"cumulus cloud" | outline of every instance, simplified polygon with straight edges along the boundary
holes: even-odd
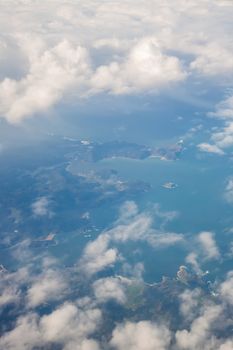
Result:
[[[6,270],[1,271],[0,273],[1,277],[0,282],[0,304],[2,308],[10,304],[19,304],[21,300],[22,294],[22,288],[26,288],[25,287],[30,279],[31,275],[30,273],[30,269],[27,267],[21,267],[23,268],[19,268],[16,272],[10,272]]]
[[[190,243],[192,244],[191,248],[191,252],[187,255],[185,259],[186,263],[190,264],[195,273],[200,276],[205,275],[209,271],[203,272],[202,267],[201,267],[203,262],[210,260],[216,259],[220,259],[221,255],[219,251],[218,247],[214,238],[214,233],[212,232],[204,231],[199,233],[196,237],[189,242]]]
[[[231,47],[227,48],[219,43],[215,42],[211,42],[206,45],[206,47],[197,48],[197,51],[199,51],[199,54],[196,59],[192,61],[190,65],[191,69],[194,69],[208,76],[214,76],[220,74],[227,74],[233,71],[232,49]],[[215,54],[218,53],[218,55]]]
[[[223,127],[218,129],[218,131],[214,132],[211,137],[212,139],[215,143],[218,148],[226,149],[232,147],[233,143],[233,123],[231,122],[226,122]]]
[[[121,206],[120,211],[120,216],[121,220],[129,219],[129,218],[133,217],[138,214],[138,207],[134,201],[127,201]]]
[[[195,317],[196,313],[196,312],[199,308],[201,292],[201,290],[197,288],[193,290],[185,290],[180,296],[180,311],[184,317],[188,320],[192,320]]]
[[[1,115],[11,123],[17,123],[30,116],[44,114],[51,107],[72,95],[74,99],[98,93],[124,94],[156,92],[185,80],[187,76],[191,78],[201,77],[216,78],[223,84],[228,81],[233,71],[233,60],[231,34],[232,5],[224,5],[225,1],[199,0],[186,2],[178,0],[176,8],[168,1],[162,3],[158,0],[152,0],[149,7],[139,2],[132,4],[131,0],[121,2],[113,0],[106,2],[92,1],[92,3],[71,1],[47,1],[45,10],[42,2],[12,0],[11,2],[2,2],[0,6],[2,38],[0,40],[0,83]],[[15,10],[12,18],[12,3]],[[17,61],[11,58],[17,56]]]
[[[33,203],[31,207],[32,209],[33,214],[36,216],[46,216],[50,214],[51,213],[49,209],[49,201],[47,197],[40,197]]]
[[[3,286],[1,287],[0,303],[0,307],[7,306],[5,305],[16,303],[19,299],[19,291],[18,291],[16,286],[6,287],[8,286]]]
[[[206,259],[210,260],[211,259],[217,259],[221,256],[220,255],[218,248],[214,239],[214,236],[212,232],[201,232],[198,236],[198,241],[200,244],[204,254],[205,258]]]
[[[206,349],[213,350],[217,348],[218,343],[215,336],[212,333],[212,328],[214,323],[220,316],[222,311],[222,307],[218,305],[211,305],[204,308],[203,313],[192,322],[191,327],[189,331],[184,329],[176,332],[176,338],[177,344],[179,349],[193,350],[197,350]]]
[[[220,155],[223,155],[224,154],[223,150],[220,149],[217,145],[206,143],[200,143],[198,146],[199,150],[203,152],[212,153]]]
[[[58,266],[57,260],[47,255],[41,256],[26,256],[26,260],[23,260],[23,267],[18,268],[17,270],[13,272],[6,270],[0,272],[1,277],[0,286],[0,303],[2,307],[9,304],[24,305],[26,309],[30,308],[34,308],[50,302],[56,302],[64,298],[69,291],[68,274],[64,272],[61,275],[61,270]],[[21,247],[22,255],[25,258],[22,245]],[[22,260],[20,260],[19,264],[22,264]]]
[[[145,268],[143,263],[141,262],[139,262],[134,265],[132,265],[126,262],[124,262],[122,266],[122,270],[124,275],[131,277],[132,277],[137,280],[143,280],[143,273],[145,272]]]
[[[194,271],[198,274],[202,274],[202,271],[200,265],[198,261],[198,254],[194,252],[192,252],[188,254],[185,260],[186,260],[187,263],[191,265]]]
[[[100,66],[92,77],[91,83],[94,91],[109,91],[115,94],[123,94],[134,93],[149,90],[155,90],[165,86],[172,82],[176,82],[185,79],[186,75],[178,58],[173,56],[169,56],[162,53],[158,43],[155,39],[147,39],[147,38],[139,41],[131,50],[123,63],[113,62],[107,66]]]
[[[110,343],[115,349],[122,350],[128,349],[129,350],[155,350],[164,350],[168,349],[170,344],[171,336],[170,332],[166,326],[153,323],[149,321],[142,321],[137,323],[127,322],[123,325],[119,325],[114,329],[112,337]]]
[[[132,240],[134,241],[141,240],[145,240],[147,235],[151,229],[152,219],[150,216],[142,214],[140,215],[141,214],[134,216],[133,218],[131,217],[129,221],[125,219],[124,223],[119,221],[119,224],[111,230],[108,231],[108,233],[114,241],[125,242],[128,240]]]
[[[223,299],[228,303],[231,305],[233,305],[233,271],[230,271],[227,275],[227,277],[225,281],[220,285],[220,294]]]
[[[101,320],[101,313],[99,309],[94,309],[80,310],[74,305],[70,303],[66,303],[49,315],[44,315],[40,321],[41,327],[43,331],[44,337],[46,341],[53,342],[60,342],[69,341],[69,339],[78,339],[85,337],[94,332],[97,327],[97,323]]]
[[[60,271],[49,268],[45,270],[42,274],[35,276],[35,280],[32,284],[28,289],[27,293],[28,305],[30,307],[35,307],[47,302],[61,299],[64,295],[64,294],[68,287],[68,285],[64,277],[60,273]]]
[[[111,248],[111,245],[124,243],[128,241],[144,241],[151,245],[153,248],[164,246],[168,246],[182,242],[184,240],[183,235],[171,232],[167,232],[163,229],[153,229],[153,214],[145,213],[140,213],[135,203],[133,202],[126,202],[120,209],[120,216],[111,229],[107,230],[102,233],[93,241],[87,244],[86,248],[84,250],[83,255],[79,263],[79,267],[87,274],[91,275],[106,268],[106,267],[114,265],[116,261],[120,258],[117,248]],[[164,221],[167,221],[167,217],[166,213],[157,212],[157,208],[154,216],[159,215],[162,220],[162,227]],[[124,208],[129,207],[131,211],[126,214]],[[171,214],[168,212],[169,220]]]
[[[232,91],[231,91],[226,98],[219,102],[215,107],[214,111],[208,112],[208,116],[219,119],[223,119],[223,125],[217,128],[217,130],[212,133],[211,137],[211,141],[215,144],[210,146],[216,148],[216,150],[220,150],[220,152],[228,148],[232,147],[233,143],[233,121],[232,123],[233,115],[233,98]]]
[[[63,346],[63,349],[68,350],[74,349],[81,350],[95,350],[99,349],[97,344],[94,340],[88,339],[89,335],[93,333],[97,328],[98,323],[101,318],[101,312],[97,309],[85,309],[87,310],[78,309],[73,303],[65,303],[51,313],[40,318],[37,314],[33,313],[28,314],[19,318],[14,329],[4,334],[0,341],[0,348],[7,350],[29,350],[36,347],[44,347],[58,344]]]
[[[98,272],[109,266],[113,265],[116,261],[118,256],[118,252],[116,248],[109,248],[110,237],[106,234],[101,234],[97,239],[87,244],[80,262],[80,267],[87,275],[91,275]]]
[[[106,278],[103,278],[98,280],[94,282],[93,287],[95,296],[98,302],[105,302],[112,299],[112,300],[116,300],[117,302],[121,304],[125,303],[126,299],[125,292],[125,285],[124,281],[119,278],[115,277],[110,277]]]
[[[34,47],[36,41],[32,38],[23,49],[27,51],[29,65],[28,72],[24,77],[19,80],[15,80],[7,77],[0,84],[0,100],[2,101],[0,113],[5,116],[8,121],[12,123],[18,123],[24,118],[40,112],[44,112],[52,106],[63,97],[67,90],[72,88],[76,83],[76,87],[83,79],[83,75],[88,73],[88,62],[87,53],[85,49],[79,46],[74,46],[66,40],[62,41],[52,48],[41,48],[42,44],[38,46]]]
[[[134,212],[127,217],[124,212],[125,204],[120,210],[120,216],[116,223],[114,227],[108,231],[108,233],[112,240],[116,242],[136,241],[140,241],[140,240],[148,242],[151,246],[155,247],[162,246],[168,246],[183,241],[183,235],[165,231],[164,227],[167,222],[172,220],[176,217],[177,213],[175,212],[165,212],[161,211],[159,207],[155,206],[154,210],[150,213],[140,213],[136,210],[134,202],[131,202],[131,206],[134,203]],[[153,227],[154,221],[158,221],[162,221],[159,224],[158,230]]]
[[[224,99],[224,100],[217,104],[214,112],[210,112],[209,115],[215,117],[225,119],[233,119],[233,95],[231,95]]]

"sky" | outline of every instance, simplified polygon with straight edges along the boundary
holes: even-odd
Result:
[[[0,0],[0,129],[7,130],[0,141],[0,155],[9,135],[11,142],[31,126],[42,120],[44,130],[50,131],[49,123],[60,123],[59,109],[64,114],[75,110],[77,114],[89,109],[92,103],[98,101],[105,109],[105,101],[127,101],[133,105],[135,97],[142,101],[171,98],[188,103],[198,110],[204,108],[206,117],[216,121],[217,126],[206,133],[206,140],[197,144],[200,151],[221,157],[231,150],[233,143],[233,2],[229,0],[120,0]],[[229,272],[216,288],[219,298],[216,303],[204,297],[199,288],[184,291],[180,296],[180,311],[190,327],[173,331],[167,319],[160,322],[145,320],[137,322],[127,320],[116,325],[109,340],[102,344],[92,335],[98,332],[103,318],[102,305],[109,300],[115,300],[120,306],[126,303],[126,287],[130,282],[129,278],[121,279],[115,276],[90,279],[107,267],[113,267],[123,259],[118,245],[130,242],[145,242],[154,248],[186,243],[182,234],[154,229],[152,215],[147,212],[141,212],[136,203],[129,200],[120,208],[117,220],[86,246],[77,263],[77,273],[91,281],[91,295],[74,300],[70,297],[73,286],[78,280],[63,270],[56,259],[46,254],[40,257],[33,256],[26,241],[14,252],[20,267],[17,272],[11,272],[2,278],[0,305],[14,304],[23,311],[18,315],[14,328],[5,332],[0,340],[0,350],[30,350],[36,348],[48,349],[54,342],[61,350],[102,350],[107,349],[126,350],[233,350],[233,337],[222,338],[217,336],[222,324],[232,325],[228,312],[233,303],[233,271]],[[222,261],[223,255],[216,241],[214,232],[200,231],[190,243],[193,248],[185,258],[196,273],[203,273],[200,262]],[[51,215],[49,197],[38,197],[32,205],[31,210],[36,217]],[[227,180],[225,198],[228,203],[233,203],[233,177]],[[56,303],[56,308],[41,315],[36,309],[49,302]],[[140,264],[135,267],[128,266],[134,276],[142,278],[144,266]],[[159,213],[165,223],[171,213]],[[29,136],[34,139],[38,136],[34,133]],[[25,285],[30,286],[24,294]],[[35,265],[38,271],[34,274]]]

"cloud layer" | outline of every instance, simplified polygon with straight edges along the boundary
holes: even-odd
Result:
[[[25,2],[17,0],[11,0],[0,5],[2,35],[0,39],[0,85],[1,115],[11,123],[18,123],[29,116],[46,114],[51,107],[66,100],[73,100],[99,93],[109,93],[117,95],[147,93],[162,91],[177,83],[191,79],[213,79],[224,86],[229,84],[229,77],[233,71],[233,54],[231,37],[232,27],[231,22],[233,8],[230,1],[185,1],[179,0],[175,9],[171,2],[154,0],[147,6],[139,1],[133,3],[129,0],[123,4],[116,0],[100,2],[95,0],[88,3],[84,1],[75,2],[49,1],[44,4],[30,0]],[[218,106],[215,113],[223,117],[231,117],[231,97]],[[11,57],[18,57],[17,61]]]

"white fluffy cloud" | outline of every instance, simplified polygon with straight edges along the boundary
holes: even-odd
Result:
[[[220,257],[220,254],[218,248],[214,239],[214,236],[212,232],[201,232],[198,236],[198,241],[200,244],[203,251],[204,257],[209,260],[212,259],[216,259]]]
[[[28,57],[29,65],[28,70],[25,76],[18,80],[12,79],[7,77],[0,82],[0,94],[1,106],[0,113],[5,116],[7,120],[13,123],[18,123],[24,118],[40,112],[46,112],[48,108],[60,100],[68,90],[73,88],[79,84],[83,83],[83,77],[88,74],[88,56],[86,50],[79,46],[75,46],[66,40],[62,41],[55,46],[50,48],[43,47],[43,43],[34,42],[32,37],[28,43],[28,39],[26,47],[23,47]]]
[[[35,307],[47,302],[62,299],[66,290],[67,290],[68,286],[64,278],[60,273],[60,272],[50,268],[44,271],[41,275],[37,275],[31,286],[29,288],[27,292],[27,296],[28,302],[29,307]]]
[[[159,325],[148,321],[142,321],[137,323],[127,322],[122,325],[118,325],[116,329],[113,332],[112,338],[110,343],[115,349],[122,350],[128,349],[129,350],[164,350],[168,349],[170,344],[171,336],[170,332],[167,327],[163,325]]]
[[[0,288],[0,305],[3,309],[3,307],[8,305],[9,304],[19,304],[22,296],[22,292],[21,291],[22,287],[25,287],[30,279],[30,272],[28,267],[21,267],[23,268],[19,268],[16,272],[1,271]]]
[[[213,350],[217,348],[218,343],[212,331],[212,327],[214,322],[219,318],[222,311],[221,306],[216,305],[212,305],[206,307],[203,311],[203,313],[192,322],[190,330],[182,330],[176,332],[176,338],[177,344],[179,349],[194,350],[199,350],[204,349]]]
[[[225,48],[221,43],[212,42],[203,47],[198,48],[199,54],[195,60],[191,62],[191,68],[196,70],[208,76],[214,76],[220,74],[228,74],[229,72],[233,72],[232,47]]]
[[[109,91],[116,94],[123,94],[134,93],[149,90],[155,90],[165,86],[172,82],[176,82],[185,79],[186,75],[178,58],[174,56],[170,56],[163,54],[156,39],[142,39],[132,48],[128,55],[122,63],[112,62],[106,66],[100,66],[92,77],[91,83],[94,91]]]
[[[152,218],[150,216],[142,214],[140,214],[130,218],[130,220],[124,220],[124,218],[123,217],[123,222],[119,219],[119,224],[111,230],[107,231],[111,238],[116,241],[125,242],[129,240],[137,241],[138,240],[145,240],[147,236],[150,231],[152,222]]]
[[[120,279],[116,277],[110,277],[106,278],[100,279],[94,282],[93,286],[94,292],[96,299],[100,302],[105,302],[112,299],[117,301],[120,304],[125,302],[126,301],[125,290],[125,283]]]
[[[220,149],[217,145],[206,143],[200,143],[198,146],[199,150],[203,152],[212,153],[220,155],[223,155],[224,154],[223,150]]]
[[[50,214],[49,205],[49,201],[47,197],[40,197],[33,203],[31,207],[32,207],[32,211],[35,216],[46,216]]]
[[[117,242],[136,241],[140,241],[140,240],[148,242],[151,246],[155,247],[160,246],[167,246],[175,244],[183,241],[183,235],[165,231],[164,226],[168,221],[173,220],[176,216],[176,212],[162,212],[158,206],[155,206],[154,211],[150,213],[140,213],[136,210],[134,202],[127,202],[127,205],[131,204],[132,207],[134,203],[134,211],[127,217],[124,212],[125,204],[120,210],[120,216],[116,223],[114,227],[108,231],[108,235],[110,236],[113,241]],[[160,227],[157,229],[153,228],[153,223],[157,220],[161,220]]]
[[[214,233],[213,232],[203,231],[198,234],[195,238],[190,241],[191,244],[190,249],[191,247],[191,252],[186,256],[185,260],[192,268],[195,272],[196,274],[201,276],[207,273],[209,272],[203,272],[202,267],[201,268],[202,263],[207,261],[209,260],[213,260],[220,259],[221,255],[218,247],[214,237]]]
[[[187,263],[191,265],[194,271],[198,274],[202,274],[202,272],[198,259],[199,257],[197,253],[193,252],[192,252],[188,254],[185,260],[186,260]]]
[[[106,268],[107,267],[112,265],[116,262],[118,255],[117,249],[113,248],[109,248],[110,237],[106,234],[101,234],[97,239],[87,244],[80,262],[80,267],[87,275],[91,275]]]
[[[88,339],[88,336],[95,331],[101,318],[101,312],[97,309],[85,309],[87,310],[78,309],[73,303],[65,303],[51,313],[40,318],[37,314],[33,313],[23,316],[18,319],[15,327],[12,331],[6,332],[0,341],[0,348],[6,350],[30,350],[35,347],[48,346],[52,344],[58,344],[62,345],[64,350],[71,350],[75,349],[80,350],[95,350],[99,349],[98,345],[94,340]]]
[[[188,320],[192,320],[195,315],[196,311],[198,308],[200,302],[201,290],[197,288],[193,290],[185,290],[180,296],[180,310],[183,316]]]
[[[227,275],[227,277],[225,281],[220,285],[220,294],[224,300],[230,304],[231,305],[233,305],[233,271],[230,271]]]
[[[168,246],[183,242],[184,239],[182,234],[171,233],[164,230],[164,228],[158,229],[153,229],[153,214],[145,213],[139,213],[136,204],[133,202],[126,202],[120,209],[120,216],[111,229],[102,233],[93,241],[87,244],[80,261],[79,266],[86,274],[91,275],[106,268],[107,267],[113,265],[120,257],[117,248],[111,248],[111,245],[115,244],[124,243],[128,241],[145,241],[153,247]],[[154,216],[159,216],[162,220],[162,224],[168,220],[174,218],[174,214],[171,217],[171,213],[163,213],[159,211],[157,207]],[[126,215],[124,209],[129,207],[131,211]]]
[[[47,1],[45,6],[43,2],[13,0],[0,3],[0,12],[1,32],[5,34],[0,39],[0,84],[1,116],[14,124],[30,116],[46,113],[48,109],[71,95],[76,99],[82,96],[100,92],[115,94],[143,93],[160,90],[185,80],[187,76],[191,78],[201,77],[216,78],[223,84],[228,81],[233,71],[233,60],[231,35],[232,31],[232,15],[233,7],[230,1],[194,0],[188,2],[178,0],[176,7],[169,1],[151,0],[149,6],[139,1],[133,3],[129,0],[122,2],[115,0],[100,2],[96,0],[90,2],[82,1]],[[226,110],[223,114],[230,114]]]
[[[212,149],[216,153],[220,154],[224,152],[224,150],[233,146],[233,121],[232,123],[233,115],[233,95],[231,90],[227,97],[221,101],[215,106],[214,111],[209,112],[208,115],[213,118],[222,119],[223,121],[223,125],[217,128],[217,130],[212,133],[211,138],[211,142],[215,143],[210,145]]]
[[[226,119],[233,119],[233,95],[231,95],[219,103],[217,105],[214,112],[210,112],[209,115],[212,116],[219,118]]]
[[[5,286],[1,286],[0,304],[0,307],[2,307],[9,304],[16,303],[19,299],[19,291],[18,291],[16,286],[10,286],[12,287]]]

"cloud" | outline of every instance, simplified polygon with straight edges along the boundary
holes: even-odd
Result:
[[[206,143],[201,143],[196,147],[198,147],[200,151],[204,152],[217,154],[219,155],[223,155],[224,153],[217,145]]]
[[[202,274],[202,269],[201,271],[200,265],[198,261],[198,254],[194,252],[192,252],[188,254],[185,260],[186,260],[187,263],[191,265],[194,271],[198,274]]]
[[[227,340],[226,342],[221,345],[220,344],[219,350],[231,350],[233,347],[233,340]]]
[[[158,0],[152,0],[149,7],[140,2],[132,4],[131,0],[126,0],[123,4],[116,0],[101,2],[94,0],[89,3],[83,0],[78,3],[72,0],[68,3],[64,1],[47,1],[46,12],[42,2],[14,0],[14,16],[13,18],[11,3],[5,1],[0,4],[0,19],[2,36],[0,40],[0,84],[1,116],[11,123],[18,123],[28,117],[47,114],[48,109],[59,103],[65,102],[68,95],[71,101],[98,93],[125,94],[137,94],[164,91],[166,88],[187,80],[187,84],[200,78],[216,79],[218,85],[228,85],[233,71],[233,60],[231,34],[232,30],[232,5],[223,1],[202,0],[190,0],[187,4],[182,0],[178,0],[176,8],[169,2],[162,3]]]
[[[0,304],[0,307],[3,307],[9,304],[11,304],[15,303],[19,301],[19,291],[18,291],[16,286],[6,287],[8,286],[1,286]]]
[[[227,202],[231,204],[233,203],[233,178],[229,178],[224,192],[224,197]]]
[[[220,259],[221,256],[217,245],[214,238],[214,233],[206,231],[203,231],[198,234],[194,239],[193,241],[192,237],[189,242],[191,245],[191,252],[187,255],[185,259],[186,263],[190,264],[197,275],[202,276],[209,272],[208,271],[204,272],[203,271],[201,267],[202,263],[208,260],[219,259]]]
[[[23,268],[19,268],[16,272],[2,271],[1,270],[0,291],[0,304],[2,308],[10,304],[16,304],[16,305],[20,304],[22,296],[23,296],[22,290],[27,284],[30,279],[30,271],[29,267],[21,267]]]
[[[193,290],[186,290],[179,296],[180,300],[180,311],[183,316],[188,320],[192,320],[195,316],[198,309],[199,309],[200,303],[201,290],[197,288]]]
[[[133,217],[138,214],[138,207],[134,201],[127,201],[121,206],[120,211],[120,216],[121,220],[129,219],[129,218]]]
[[[215,336],[212,334],[211,329],[215,321],[219,319],[222,311],[222,307],[218,305],[211,305],[204,308],[203,313],[192,322],[191,326],[189,331],[184,329],[176,332],[176,341],[179,349],[193,350],[197,350],[206,349],[213,350],[217,348],[218,343]]]
[[[97,342],[88,338],[97,328],[97,326],[101,318],[101,312],[97,309],[85,309],[87,310],[78,309],[73,303],[65,303],[51,313],[40,318],[36,313],[30,313],[17,319],[15,329],[5,333],[3,337],[0,340],[0,347],[5,350],[29,350],[36,347],[46,347],[57,344],[62,345],[64,350],[69,350],[73,349],[82,350],[95,350],[99,349]]]
[[[107,231],[113,241],[125,242],[129,240],[135,241],[142,240],[146,240],[150,230],[151,229],[152,219],[149,215],[140,214],[130,218],[130,220],[126,220],[122,222],[120,217],[119,224],[111,230]]]
[[[217,104],[214,112],[209,112],[209,116],[215,117],[223,119],[233,119],[233,95],[230,95],[225,99]]]
[[[33,203],[31,207],[32,207],[32,211],[35,216],[46,216],[50,214],[51,213],[49,209],[49,201],[47,197],[40,197]]]
[[[125,275],[135,279],[139,281],[139,280],[143,281],[143,273],[145,272],[145,268],[143,263],[141,262],[139,262],[134,265],[129,264],[128,262],[124,262],[122,266],[123,275]]]
[[[30,307],[36,307],[44,303],[51,301],[62,299],[66,290],[68,289],[68,285],[65,280],[64,275],[61,275],[59,270],[55,270],[50,268],[45,270],[42,274],[36,275],[32,284],[28,289],[27,293],[28,305]]]
[[[125,286],[122,280],[116,277],[109,277],[107,278],[103,278],[98,280],[94,282],[93,287],[95,296],[98,302],[106,302],[111,299],[116,301],[121,304],[124,304],[126,300],[125,291]]]
[[[157,41],[152,38],[146,38],[139,41],[131,50],[123,63],[113,62],[106,66],[100,66],[92,77],[91,82],[94,91],[109,91],[115,94],[123,94],[136,93],[148,90],[155,90],[163,87],[173,82],[177,82],[185,79],[186,74],[182,68],[181,62],[177,57],[164,54],[162,52]]]
[[[148,237],[148,243],[151,244],[152,247],[162,247],[171,246],[175,244],[182,243],[184,242],[184,238],[182,234],[173,233],[165,232],[155,232],[155,234]]]
[[[122,350],[128,349],[129,350],[155,350],[168,350],[171,338],[170,332],[166,326],[153,323],[149,321],[142,321],[137,323],[129,322],[124,323],[126,324],[121,324],[116,327],[113,332],[112,338],[110,343],[115,349]]]
[[[111,245],[125,243],[128,241],[145,241],[153,247],[169,246],[175,244],[180,243],[184,241],[183,235],[165,231],[164,228],[158,229],[153,229],[153,218],[152,214],[138,212],[138,208],[134,202],[126,202],[120,209],[120,215],[111,229],[107,230],[102,233],[93,241],[87,244],[79,263],[79,266],[83,272],[89,275],[96,273],[106,268],[115,264],[120,257],[117,248],[111,248]],[[157,206],[154,215],[162,219],[161,227],[165,222],[174,218],[174,214],[158,212]],[[125,208],[129,207],[130,211],[125,215]]]
[[[211,145],[212,149],[221,154],[221,151],[230,147],[232,147],[233,143],[233,121],[232,123],[233,115],[233,98],[232,91],[231,91],[226,98],[221,101],[215,106],[214,111],[208,113],[207,115],[214,118],[223,120],[223,126],[218,127],[216,131],[212,133],[211,137],[211,141],[214,142],[214,145]]]
[[[125,215],[125,203],[120,210],[120,215],[114,227],[108,231],[108,235],[110,236],[112,241],[118,242],[135,241],[144,241],[148,243],[153,247],[166,246],[172,245],[183,241],[183,235],[165,231],[164,227],[166,223],[172,220],[177,216],[177,212],[164,212],[156,205],[151,213],[143,212],[139,213],[135,206],[136,204],[134,203],[133,211],[129,215]],[[154,222],[158,221],[159,225],[158,229],[153,228]]]
[[[233,59],[232,48],[227,48],[220,44],[222,43],[213,42],[209,42],[205,47],[200,47],[196,49],[199,53],[196,59],[192,61],[190,65],[191,69],[194,69],[207,76],[215,76],[221,74],[223,75],[233,71]]]
[[[88,243],[85,249],[79,265],[83,272],[84,272],[88,275],[94,274],[108,267],[113,265],[116,261],[118,256],[118,252],[116,248],[110,248],[108,247],[110,240],[109,235],[105,234],[101,234],[97,239],[92,242]]]
[[[226,122],[222,128],[218,129],[218,131],[214,132],[211,137],[214,142],[216,143],[217,147],[224,149],[231,147],[233,144],[233,123],[231,122]]]
[[[101,318],[101,312],[97,309],[90,309],[84,310],[78,309],[74,304],[66,303],[48,315],[43,316],[40,321],[41,329],[47,342],[57,342],[62,343],[67,342],[71,339],[79,339],[87,336],[96,330],[97,325]]]
[[[217,259],[221,256],[220,255],[218,248],[214,239],[214,236],[212,232],[201,232],[198,236],[198,238],[197,239],[201,246],[205,259],[209,260],[213,259]]]
[[[229,271],[231,272],[228,272],[226,280],[222,283],[221,283],[219,291],[220,294],[223,299],[224,300],[231,305],[233,305],[233,271]]]
[[[88,75],[88,56],[86,50],[79,46],[74,46],[66,40],[62,41],[53,47],[45,49],[43,43],[39,43],[33,38],[27,38],[26,43],[22,42],[21,44],[26,52],[29,63],[28,71],[25,76],[18,80],[13,79],[8,77],[1,81],[0,86],[0,94],[1,106],[0,113],[11,123],[18,123],[23,119],[32,115],[45,112],[52,106],[64,97],[65,93],[79,84],[83,79],[83,75]]]
[[[56,302],[64,298],[69,291],[69,283],[68,274],[63,271],[62,274],[56,259],[44,254],[43,255],[25,256],[23,249],[26,247],[20,245],[22,255],[23,259],[19,261],[19,264],[23,266],[18,268],[14,273],[7,270],[1,272],[0,291],[1,296],[0,299],[0,304],[3,306],[10,304],[14,304],[23,306],[24,305],[26,309],[30,308],[31,309],[50,302]]]

